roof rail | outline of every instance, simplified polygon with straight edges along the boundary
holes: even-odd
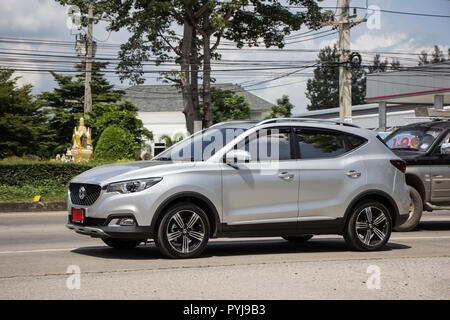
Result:
[[[210,128],[216,127],[227,124],[232,123],[237,123],[235,124],[244,123],[253,123],[257,124],[259,122],[256,120],[226,120],[228,121],[224,121],[217,123],[216,123],[209,127]]]
[[[307,118],[300,117],[298,118],[292,117],[294,118],[276,118],[264,120],[258,123],[257,125],[261,125],[269,123],[284,122],[310,122],[325,123],[329,123],[339,125],[347,126],[352,127],[359,128],[361,127],[357,125],[352,123],[325,119]]]

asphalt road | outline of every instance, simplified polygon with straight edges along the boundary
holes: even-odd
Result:
[[[245,299],[450,299],[450,212],[441,212],[425,214],[418,230],[407,233],[393,233],[388,246],[383,251],[367,253],[349,251],[341,237],[335,236],[317,236],[305,244],[291,244],[279,238],[225,239],[212,240],[201,258],[188,260],[172,260],[163,258],[153,244],[142,245],[130,251],[120,252],[105,246],[101,240],[79,235],[65,228],[66,213],[0,214],[0,299]],[[79,280],[75,272],[78,267],[80,271]]]

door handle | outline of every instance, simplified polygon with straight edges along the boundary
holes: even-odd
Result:
[[[288,172],[282,172],[277,176],[280,178],[284,180],[288,181],[292,179],[293,179],[294,176],[295,175]]]
[[[361,172],[355,171],[356,170],[351,170],[347,172],[346,175],[352,178],[359,178],[361,176]]]

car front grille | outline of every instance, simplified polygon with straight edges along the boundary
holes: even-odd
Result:
[[[89,206],[93,204],[97,200],[100,195],[101,191],[101,187],[98,185],[90,184],[70,183],[69,187],[71,202],[76,205],[80,205]],[[79,192],[83,187],[85,191],[83,196],[83,192]]]

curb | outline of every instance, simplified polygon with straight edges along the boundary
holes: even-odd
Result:
[[[34,212],[55,211],[67,211],[67,201],[50,201],[48,202],[0,202],[0,213],[11,212]]]

